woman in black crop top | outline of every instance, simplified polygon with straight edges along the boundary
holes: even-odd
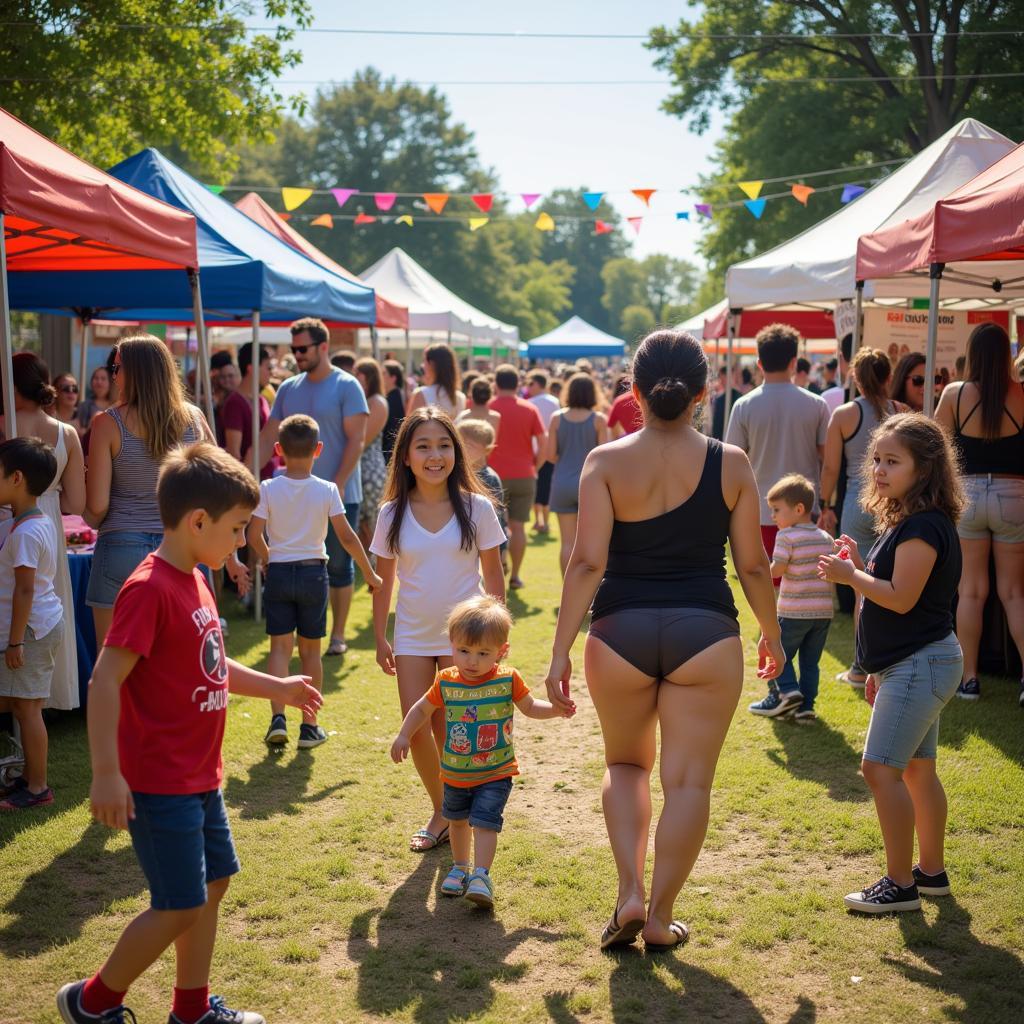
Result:
[[[980,695],[977,673],[983,611],[989,590],[989,558],[991,550],[995,564],[997,589],[1010,631],[1019,653],[1024,659],[1024,385],[1014,378],[1008,334],[999,325],[988,323],[977,326],[969,339],[964,381],[947,386],[936,411],[936,419],[950,434],[960,458],[968,505],[958,527],[963,560],[957,615],[957,633],[964,655],[964,677],[957,696],[976,701]],[[1024,679],[1017,699],[1024,708]]]
[[[557,707],[567,704],[571,647],[591,603],[594,611],[584,653],[586,681],[602,723],[607,767],[603,790],[604,812],[619,877],[615,912],[602,938],[602,948],[630,943],[642,932],[648,950],[668,949],[686,940],[686,927],[673,919],[673,904],[700,851],[708,822],[710,791],[719,755],[743,685],[743,651],[725,568],[726,540],[745,594],[763,631],[764,679],[775,678],[784,662],[769,563],[760,540],[758,491],[745,453],[706,437],[693,428],[693,416],[704,396],[709,370],[700,344],[688,334],[660,330],[646,338],[636,354],[632,389],[643,414],[643,429],[595,449],[587,456],[580,482],[577,540],[566,571],[546,688]],[[666,802],[658,825],[650,902],[645,901],[644,870],[651,814],[650,783],[659,726],[662,740],[661,776]]]

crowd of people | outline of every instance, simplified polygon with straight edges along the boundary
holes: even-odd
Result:
[[[251,345],[213,356],[214,425],[192,403],[166,344],[144,333],[120,340],[83,401],[68,374],[53,383],[37,355],[14,357],[18,437],[0,443],[0,501],[14,513],[0,556],[0,625],[7,638],[0,697],[20,723],[27,765],[3,792],[0,810],[24,810],[50,803],[42,706],[75,682],[74,666],[64,666],[70,603],[60,512],[81,514],[99,530],[87,596],[102,649],[92,678],[88,713],[93,772],[91,807],[99,821],[129,830],[153,898],[94,976],[63,987],[57,1001],[65,1022],[96,1021],[121,1006],[129,986],[173,941],[179,954],[172,1021],[263,1021],[228,1009],[207,990],[218,904],[237,865],[221,794],[220,746],[229,690],[269,699],[268,746],[289,743],[286,705],[301,708],[297,747],[314,748],[329,739],[320,722],[323,654],[343,657],[357,566],[370,595],[378,667],[395,678],[403,723],[390,753],[397,762],[411,754],[430,812],[409,845],[420,854],[450,844],[453,862],[440,892],[489,908],[496,900],[491,868],[516,767],[513,710],[538,718],[573,717],[571,646],[589,614],[583,673],[601,723],[607,761],[602,801],[619,882],[614,911],[600,940],[603,949],[643,940],[652,953],[687,941],[674,905],[704,843],[716,765],[744,683],[744,658],[725,551],[760,629],[758,674],[768,689],[749,712],[814,723],[821,661],[834,613],[836,583],[855,591],[856,652],[841,682],[864,690],[872,709],[861,769],[874,798],[885,846],[886,874],[844,900],[849,909],[869,913],[909,911],[951,890],[943,855],[947,800],[935,769],[940,712],[954,694],[974,700],[990,554],[1010,636],[1024,655],[1024,393],[1003,328],[984,323],[971,334],[960,379],[944,385],[934,419],[921,414],[926,382],[917,362],[842,339],[835,361],[811,367],[792,328],[775,323],[757,335],[757,366],[713,374],[701,344],[685,333],[658,330],[640,343],[628,375],[587,364],[523,371],[509,364],[463,372],[448,345],[428,345],[416,381],[398,364],[335,351],[321,320],[296,320],[285,360]],[[506,660],[512,627],[505,590],[523,588],[528,528],[546,534],[557,516],[563,585],[543,701]],[[270,655],[266,674],[227,659],[218,604],[223,574],[243,599],[261,575]],[[663,801],[649,893],[643,877],[652,813],[650,783],[660,730]],[[260,389],[259,434],[252,434],[252,385]],[[302,675],[287,674],[297,644]]]

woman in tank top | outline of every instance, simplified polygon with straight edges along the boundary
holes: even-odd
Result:
[[[215,441],[199,409],[185,401],[183,388],[170,352],[161,340],[145,333],[123,338],[115,348],[110,369],[119,389],[120,402],[96,417],[92,425],[88,462],[86,519],[99,531],[87,593],[87,605],[92,606],[98,646],[102,645],[111,620],[114,602],[121,586],[146,555],[158,547],[164,534],[155,492],[161,462],[172,448],[202,440]]]
[[[424,360],[423,386],[416,388],[410,398],[407,410],[407,415],[417,408],[428,406],[434,406],[443,410],[454,420],[466,407],[466,396],[460,389],[459,368],[453,350],[445,343],[428,346],[424,351]]]
[[[572,643],[592,603],[592,622],[585,646],[585,677],[602,725],[607,766],[603,789],[604,814],[619,876],[615,911],[601,939],[602,949],[631,942],[642,932],[649,951],[668,949],[685,941],[687,928],[673,918],[674,902],[700,852],[708,822],[711,787],[720,751],[741,692],[744,668],[735,607],[726,575],[725,545],[728,539],[736,572],[762,632],[763,679],[776,678],[784,662],[769,563],[760,538],[760,501],[750,462],[741,450],[706,437],[692,426],[707,385],[708,365],[699,342],[685,332],[657,331],[641,343],[634,361],[632,390],[643,414],[644,428],[594,449],[587,457],[580,482],[577,540],[566,570],[546,687],[553,703],[568,706]],[[650,902],[646,901],[643,872],[651,817],[650,781],[659,727],[661,734],[661,778],[666,801],[658,824]]]
[[[996,323],[980,324],[969,337],[964,381],[950,384],[942,394],[935,419],[950,433],[960,459],[969,506],[957,526],[963,558],[956,629],[964,655],[964,678],[956,696],[972,701],[981,697],[977,676],[983,611],[989,591],[989,558],[991,552],[995,565],[997,591],[1013,641],[1024,660],[1024,385],[1015,378],[1007,332]],[[1017,700],[1024,708],[1024,679]]]
[[[598,400],[597,388],[592,377],[584,373],[577,373],[569,380],[566,391],[566,407],[554,413],[548,425],[546,461],[554,464],[549,501],[550,509],[558,515],[560,542],[560,567],[563,577],[575,542],[577,525],[579,484],[585,460],[590,450],[608,440],[607,417],[595,410]]]
[[[907,406],[888,398],[892,365],[887,355],[878,348],[861,348],[853,360],[852,371],[859,397],[836,408],[831,417],[827,434],[821,480],[821,514],[818,525],[832,534],[836,534],[837,518],[831,504],[843,461],[846,465],[846,489],[840,513],[841,530],[856,541],[861,552],[869,552],[878,536],[874,518],[862,508],[862,467],[870,447],[871,436],[877,426],[890,415],[907,410]],[[850,668],[839,675],[838,679],[858,688],[864,688],[867,675],[854,656]],[[859,618],[859,599],[854,602],[853,620],[855,634]]]

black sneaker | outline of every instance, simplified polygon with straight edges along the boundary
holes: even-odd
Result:
[[[265,1019],[262,1015],[251,1011],[241,1011],[228,1008],[221,997],[210,995],[209,1000],[209,1010],[194,1024],[266,1024]],[[168,1024],[184,1024],[172,1011],[168,1019]]]
[[[300,726],[300,732],[297,747],[301,749],[306,749],[318,746],[326,742],[328,738],[326,731],[319,725],[304,723]]]
[[[843,898],[848,909],[863,913],[876,914],[919,910],[921,906],[918,889],[916,883],[908,887],[901,887],[887,876],[883,876],[878,882],[859,892],[852,893]]]
[[[286,718],[284,714],[274,714],[267,732],[265,736],[265,743],[272,746],[280,746],[286,744],[288,740]]]
[[[129,1019],[133,1024],[137,1024],[137,1020],[132,1010],[123,1005],[112,1008],[99,1015],[88,1013],[81,1007],[81,996],[86,980],[64,985],[57,994],[56,999],[58,1011],[64,1024],[126,1024]]]
[[[962,699],[970,701],[975,701],[979,700],[981,694],[979,680],[975,677],[962,681],[956,692],[956,696]]]
[[[772,689],[765,698],[760,701],[752,703],[748,706],[748,710],[755,715],[770,717],[775,717],[786,714],[801,704],[803,700],[803,695],[799,690],[779,692]]]
[[[951,889],[947,873],[943,871],[934,875],[930,875],[923,872],[919,865],[915,865],[912,870],[919,894],[931,896],[945,896],[951,894]]]

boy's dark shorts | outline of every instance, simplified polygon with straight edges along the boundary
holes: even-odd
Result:
[[[307,639],[319,639],[326,636],[328,600],[328,567],[322,559],[292,562],[273,562],[268,564],[264,592],[264,605],[266,613],[266,633],[275,636],[297,632],[299,637]]]
[[[199,794],[150,794],[132,791],[136,818],[129,820],[128,826],[134,848],[151,892],[151,907],[156,910],[183,910],[202,906],[207,902],[207,883],[236,874],[240,869],[221,792],[217,789]]]
[[[470,826],[501,832],[503,823],[503,811],[513,787],[512,777],[507,777],[471,787],[456,787],[444,782],[444,791],[442,811],[443,816],[451,821],[464,820],[468,818]]]

